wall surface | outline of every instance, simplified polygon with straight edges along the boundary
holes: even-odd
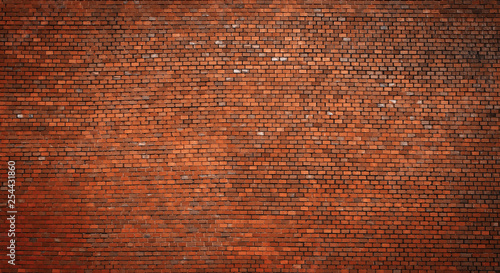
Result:
[[[500,272],[500,1],[63,1],[0,0],[0,160],[1,172],[0,272],[360,272]],[[8,264],[10,250],[15,250],[15,265]],[[12,218],[14,214],[15,236],[8,236]],[[16,162],[9,179],[8,161]]]

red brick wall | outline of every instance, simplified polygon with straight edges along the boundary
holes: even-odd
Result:
[[[75,1],[40,1],[0,0],[1,183],[0,272],[451,272],[500,272],[499,212],[500,22],[498,1],[346,1]],[[8,264],[8,161],[15,161],[16,265]]]

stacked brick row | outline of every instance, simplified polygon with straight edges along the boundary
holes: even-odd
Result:
[[[500,177],[499,6],[496,1],[348,1],[2,1],[0,5],[0,93],[2,188],[2,219],[6,219],[7,161],[16,161],[17,228],[16,266],[9,265],[5,255],[0,255],[1,272],[495,272],[500,271],[499,216]],[[8,222],[0,221],[1,247],[6,254]]]

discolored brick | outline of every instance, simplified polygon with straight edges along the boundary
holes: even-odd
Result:
[[[0,95],[2,183],[3,200],[7,200],[7,161],[16,161],[17,238],[15,267],[7,263],[8,221],[0,221],[1,238],[0,272],[423,272],[499,272],[500,122],[498,1],[246,1],[60,1],[2,1],[0,5]],[[0,216],[7,217],[5,206]]]

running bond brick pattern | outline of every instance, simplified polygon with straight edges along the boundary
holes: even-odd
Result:
[[[1,0],[0,5],[1,181],[0,272],[361,272],[500,272],[500,50],[500,1],[168,1],[43,1]],[[7,161],[16,161],[16,266],[8,265]]]

